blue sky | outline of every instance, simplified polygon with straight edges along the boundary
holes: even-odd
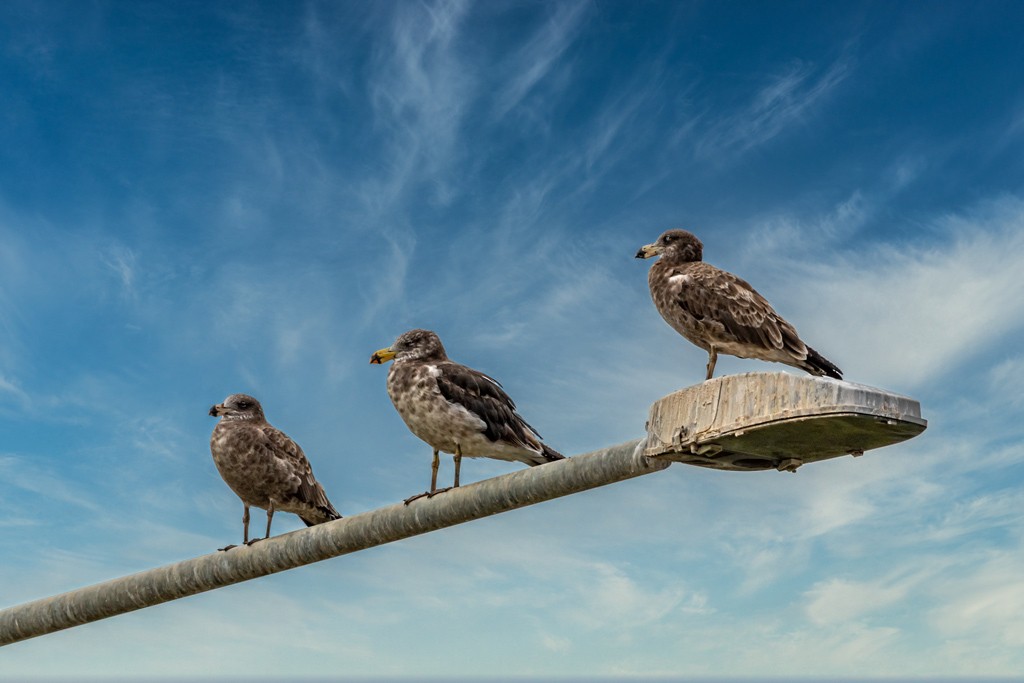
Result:
[[[261,398],[270,421],[301,443],[335,506],[346,516],[392,503],[426,487],[431,450],[405,430],[368,355],[413,326],[435,329],[454,358],[498,377],[550,444],[569,455],[640,437],[652,401],[703,379],[706,356],[667,327],[652,306],[637,248],[670,227],[687,227],[704,239],[706,260],[749,279],[849,379],[920,399],[930,429],[904,445],[806,467],[797,474],[714,472],[676,464],[666,472],[4,648],[0,674],[21,676],[521,676],[1008,675],[1024,672],[1024,350],[1024,47],[1020,3],[441,2],[203,3],[10,1],[0,7],[0,605],[7,606],[204,553],[239,538],[240,506],[209,458],[210,405],[239,390]],[[513,471],[508,463],[469,460],[464,482]],[[722,357],[717,373],[782,370],[782,366]],[[302,525],[283,513],[275,518],[276,534]]]

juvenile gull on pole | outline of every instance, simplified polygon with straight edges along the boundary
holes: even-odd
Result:
[[[433,448],[431,485],[429,491],[405,499],[407,504],[423,496],[431,497],[449,488],[437,489],[439,451],[454,454],[454,487],[458,487],[462,457],[484,457],[521,462],[533,466],[565,458],[542,442],[540,435],[517,413],[515,404],[496,380],[485,374],[450,360],[438,336],[430,330],[415,329],[400,335],[391,347],[378,350],[371,357],[370,364],[382,364],[393,360],[387,379],[387,391],[395,407],[410,430]]]
[[[271,522],[275,511],[281,510],[298,515],[306,525],[310,526],[341,518],[328,499],[322,486],[316,480],[302,448],[285,434],[268,423],[258,400],[245,394],[232,394],[221,403],[210,408],[209,415],[221,418],[212,432],[210,445],[213,459],[223,479],[243,502],[243,543],[249,545],[263,539],[249,540],[250,505],[267,510],[266,538],[270,537]],[[236,546],[230,545],[220,550],[227,550]]]
[[[702,242],[689,231],[675,229],[663,233],[656,242],[641,247],[635,257],[644,259],[661,255],[649,270],[649,286],[656,308],[669,325],[688,340],[708,353],[706,379],[711,379],[719,353],[782,363],[801,369],[813,375],[842,379],[842,371],[836,366],[802,341],[794,327],[776,313],[768,301],[743,279],[702,261]]]

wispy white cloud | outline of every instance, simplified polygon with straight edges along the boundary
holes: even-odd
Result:
[[[0,375],[0,393],[4,393],[12,396],[23,405],[29,401],[29,396],[19,385],[16,380]]]
[[[383,162],[383,172],[366,181],[362,192],[367,208],[386,207],[403,194],[410,182],[432,179],[435,198],[443,204],[449,202],[449,193],[454,191],[446,182],[445,175],[461,152],[454,146],[466,110],[473,100],[477,76],[467,61],[460,58],[460,29],[469,5],[465,2],[454,0],[428,4],[396,4],[389,40],[376,50],[370,98],[376,112],[375,126],[386,131],[389,139],[388,155]]]
[[[728,114],[718,116],[709,128],[701,131],[695,142],[695,154],[699,159],[719,163],[743,154],[772,140],[793,127],[807,123],[813,109],[825,100],[851,74],[853,67],[850,57],[844,55],[823,69],[809,63],[798,62],[790,65],[781,73],[772,77],[755,92],[748,103]]]
[[[367,325],[378,318],[381,311],[393,306],[402,306],[405,292],[407,288],[410,263],[417,255],[417,241],[414,234],[409,231],[397,231],[385,230],[381,236],[386,244],[386,251],[379,256],[382,266],[374,265],[372,271],[378,275],[373,279],[367,278],[366,288],[362,293],[362,317],[363,325]]]
[[[69,483],[63,475],[47,471],[34,464],[27,458],[13,454],[2,454],[0,458],[0,470],[6,483],[45,498],[62,502],[93,512],[100,510],[100,505],[87,491],[87,487]]]
[[[938,543],[962,540],[976,534],[1004,529],[1024,528],[1024,494],[1015,488],[1000,490],[968,494],[963,491],[959,492],[961,497],[948,505],[934,521],[924,526],[921,532],[922,540]],[[985,468],[985,464],[979,463],[978,468]]]
[[[321,7],[314,3],[307,3],[304,7],[304,14],[302,24],[303,39],[293,48],[296,61],[313,75],[312,81],[317,90],[317,99],[319,103],[339,93],[350,99],[356,93],[353,84],[353,75],[345,66],[348,61],[345,49],[351,45],[337,40],[332,27],[322,15]],[[244,15],[240,20],[245,21]]]
[[[1015,355],[994,364],[988,371],[989,386],[993,394],[1003,397],[1008,407],[1019,410],[1024,408],[1024,391],[1020,391],[1024,384],[1024,356]]]
[[[136,295],[135,283],[138,264],[137,255],[135,251],[122,245],[113,245],[102,253],[101,257],[103,265],[115,275],[120,282],[123,295],[133,299]]]
[[[833,578],[818,583],[807,592],[805,610],[809,619],[816,624],[829,625],[860,620],[867,615],[892,605],[905,599],[914,584],[918,584],[926,577],[918,575],[910,578],[902,577],[895,579],[887,577],[872,581],[856,581],[840,578]]]
[[[888,193],[890,197],[912,185],[917,180],[927,171],[929,163],[928,159],[925,155],[908,153],[896,160],[894,164],[885,173],[884,180],[889,189]]]
[[[515,230],[501,230],[514,237],[521,236],[523,228],[535,225],[543,217],[545,223],[564,216],[566,223],[610,177],[619,172],[624,161],[634,158],[652,145],[663,147],[649,121],[664,86],[663,64],[654,60],[630,79],[618,84],[565,134],[553,139],[534,163],[524,165],[522,173],[509,179],[508,186],[498,198],[500,203],[500,226],[516,226]],[[635,179],[633,194],[640,194],[660,178],[655,168],[650,175]]]
[[[913,242],[872,246],[856,255],[847,254],[827,263],[791,263],[796,281],[817,283],[797,305],[796,320],[814,320],[813,340],[818,348],[836,349],[832,353],[845,361],[850,376],[910,389],[939,378],[944,371],[951,371],[977,357],[1005,335],[1020,330],[1024,316],[1024,282],[1016,276],[1016,266],[1024,257],[1024,204],[1010,197],[965,213],[943,216],[935,222],[940,241],[919,247]],[[841,319],[826,323],[821,314],[841,311]],[[800,330],[807,330],[808,323],[802,321]]]
[[[808,217],[797,217],[787,212],[765,217],[744,237],[737,251],[742,260],[745,273],[754,268],[762,268],[774,261],[782,262],[787,266],[795,260],[814,262],[821,259],[822,255],[837,248],[837,244],[855,235],[876,214],[878,199],[866,197],[860,190],[855,190],[827,210]]]
[[[847,623],[825,631],[819,628],[807,629],[787,629],[775,624],[771,625],[755,622],[754,628],[740,628],[735,637],[742,638],[746,646],[736,669],[751,675],[766,675],[800,676],[811,670],[826,675],[847,675],[852,671],[864,672],[864,662],[877,662],[876,672],[881,675],[892,675],[907,672],[909,661],[899,655],[905,635],[898,628],[883,626],[867,626],[857,622]]]
[[[588,6],[586,2],[571,2],[555,5],[550,17],[507,61],[505,68],[511,75],[496,98],[493,109],[495,118],[502,119],[527,97],[558,63],[578,33],[580,25],[585,17]]]
[[[1024,580],[1019,571],[1024,555],[1019,548],[993,552],[987,557],[976,558],[981,562],[959,576],[945,578],[931,587],[941,598],[941,605],[932,610],[930,617],[935,627],[946,637],[959,638],[969,637],[976,642],[991,639],[1016,648],[1024,647]]]
[[[18,294],[26,285],[30,269],[28,264],[39,263],[38,255],[33,253],[29,246],[25,243],[23,230],[30,226],[10,211],[0,199],[0,369],[15,374],[14,365],[23,358],[25,351],[22,335],[23,315],[20,308],[24,305],[24,297]],[[37,224],[31,228],[40,228]]]

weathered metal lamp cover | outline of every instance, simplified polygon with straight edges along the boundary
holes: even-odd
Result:
[[[652,405],[648,422],[647,456],[718,469],[737,471],[767,470],[794,471],[803,464],[850,454],[857,456],[868,450],[898,443],[922,433],[928,422],[922,418],[918,401],[876,388],[843,381],[778,372],[741,374],[715,378],[668,395]]]

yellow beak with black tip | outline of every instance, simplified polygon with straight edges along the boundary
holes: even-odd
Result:
[[[370,364],[382,364],[395,359],[396,353],[389,348],[382,348],[373,353],[370,360]]]
[[[663,250],[657,243],[652,243],[641,247],[638,251],[635,257],[639,259],[646,259],[661,254]]]

